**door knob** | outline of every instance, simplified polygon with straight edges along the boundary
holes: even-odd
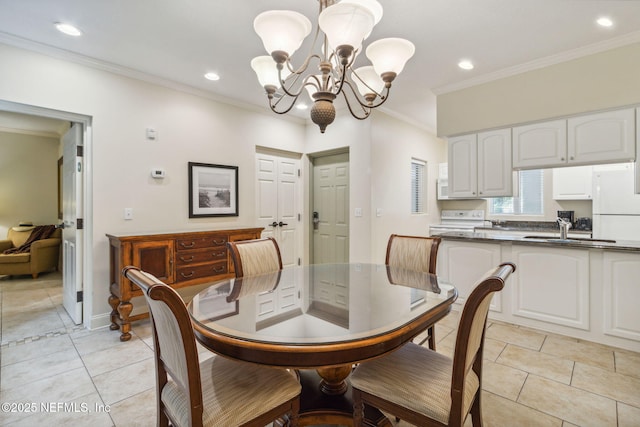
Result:
[[[278,224],[275,220],[273,223],[269,224],[269,225],[273,227],[277,227],[278,225]]]
[[[283,223],[281,220],[278,225],[282,227],[283,226],[289,225],[287,223]]]

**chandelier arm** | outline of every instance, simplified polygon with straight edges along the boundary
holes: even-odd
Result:
[[[297,100],[298,96],[294,96],[291,103],[285,110],[279,111],[276,109],[278,105],[284,98],[284,97],[278,99],[275,103],[270,100],[269,101],[269,105],[272,111],[277,114],[285,114],[291,111]]]
[[[346,91],[343,91],[342,94],[344,98],[348,108],[350,112],[353,117],[359,120],[364,120],[368,118],[370,114],[371,108],[369,108],[364,105],[358,100],[358,104],[362,109],[364,116],[359,116],[354,110],[349,99],[346,94]]]
[[[282,89],[285,94],[291,97],[298,97],[302,92],[307,82],[303,83],[297,92],[292,90],[291,90],[296,84],[302,76],[302,75],[306,70],[312,58],[316,58],[320,59],[318,55],[311,55],[306,59],[304,64],[297,70],[291,74],[296,76],[287,85],[286,80],[283,80],[281,74],[281,70],[278,71],[278,76],[280,83]],[[303,80],[307,80],[310,76],[306,76]],[[289,63],[289,61],[286,62]]]
[[[382,94],[378,93],[374,91],[380,100],[377,104],[371,104],[371,105],[367,102],[362,102],[359,95],[357,89],[355,89],[350,81],[345,81],[346,85],[350,88],[356,101],[364,108],[373,109],[378,107],[385,103],[389,96],[390,87],[386,87]]]

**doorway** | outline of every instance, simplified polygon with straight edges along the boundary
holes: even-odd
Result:
[[[75,297],[73,303],[73,313],[69,313],[74,322],[89,327],[91,317],[89,311],[91,304],[83,304],[83,301],[90,301],[93,292],[90,286],[83,288],[83,283],[92,284],[91,273],[91,236],[92,224],[91,175],[85,171],[91,170],[91,155],[92,149],[91,128],[91,117],[78,114],[35,106],[0,100],[0,113],[4,112],[21,114],[28,118],[46,118],[74,123],[71,127],[75,133],[74,146],[81,145],[82,149],[76,149],[76,157],[73,163],[77,180],[74,186],[77,190],[75,200],[81,202],[70,206],[66,203],[62,204],[62,215],[75,218],[75,239],[73,243],[75,250],[71,252],[62,249],[63,257],[62,263],[63,293]],[[74,266],[73,271],[79,274],[69,274],[67,266]],[[73,259],[65,258],[65,252],[73,254]],[[66,234],[63,229],[63,241]],[[52,177],[53,181],[58,177]]]
[[[349,202],[350,198],[349,191],[349,152],[334,154],[312,158],[312,193],[311,197],[312,205],[312,251],[311,262],[315,264],[322,263],[349,263],[349,227],[350,211]]]

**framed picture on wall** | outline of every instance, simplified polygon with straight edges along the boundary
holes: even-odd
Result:
[[[238,166],[230,166],[189,162],[189,218],[225,216],[238,216]]]

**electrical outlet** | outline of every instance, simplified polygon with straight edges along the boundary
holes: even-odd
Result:
[[[131,208],[124,208],[124,219],[127,220],[132,220],[133,218],[133,209]]]

